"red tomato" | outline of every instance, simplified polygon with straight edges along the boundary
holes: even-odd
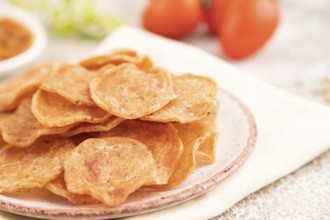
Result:
[[[278,24],[280,15],[280,9],[277,0],[230,0],[226,5],[223,16],[223,19],[219,27],[220,34],[219,39],[222,45],[225,54],[234,59],[240,59],[251,55],[261,48],[269,39],[274,32]]]
[[[193,31],[203,19],[203,11],[200,4],[200,0],[151,0],[144,13],[143,18],[143,24],[146,29],[153,32],[167,37],[176,38],[180,38],[185,36]]]
[[[202,4],[205,11],[205,19],[208,26],[210,32],[214,34],[218,34],[218,30],[222,22],[226,3],[232,0],[202,0]]]

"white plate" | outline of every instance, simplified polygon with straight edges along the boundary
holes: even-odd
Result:
[[[0,195],[0,209],[17,214],[35,217],[41,217],[49,219],[64,219],[69,218],[100,219],[113,218],[134,215],[153,211],[178,204],[201,194],[205,192],[213,187],[222,180],[232,174],[246,161],[254,146],[256,139],[256,127],[254,119],[249,110],[237,99],[223,90],[218,90],[218,99],[220,103],[220,108],[217,122],[220,135],[217,144],[217,150],[216,155],[217,161],[213,164],[198,167],[184,184],[172,190],[159,192],[147,190],[141,190],[131,195],[125,203],[115,208],[109,208],[103,205],[91,205],[75,206],[70,204],[65,200],[46,192],[33,192],[34,197],[11,197]]]
[[[46,46],[47,40],[47,35],[45,30],[43,26],[38,19],[28,12],[24,10],[4,3],[0,3],[0,19],[4,17],[9,18],[21,24],[28,29],[31,33],[33,37],[33,41],[31,46],[25,51],[11,58],[4,60],[0,61],[0,76],[11,73],[22,68],[38,58],[44,50]]]

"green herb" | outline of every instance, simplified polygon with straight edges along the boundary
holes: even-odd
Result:
[[[62,36],[70,36],[74,35],[86,38],[95,39],[100,39],[107,35],[110,32],[122,24],[122,21],[117,17],[106,13],[102,13],[96,10],[93,0],[62,0],[58,1],[38,0],[11,0],[12,3],[31,11],[38,15],[46,24],[53,33]]]

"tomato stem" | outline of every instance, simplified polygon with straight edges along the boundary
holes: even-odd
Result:
[[[211,7],[213,0],[201,0],[201,3],[202,9],[207,10]]]

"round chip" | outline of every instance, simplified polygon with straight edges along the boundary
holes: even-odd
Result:
[[[136,65],[141,69],[147,71],[148,71],[154,67],[153,61],[149,58],[151,57],[146,56],[142,56],[144,57],[141,57]]]
[[[11,110],[17,107],[23,97],[27,94],[37,90],[38,87],[46,76],[55,68],[55,65],[47,64],[41,64],[32,67],[20,75],[11,79],[0,84],[0,111],[4,111]]]
[[[122,55],[126,55],[132,57],[137,57],[138,55],[138,54],[135,50],[124,48],[120,48],[122,49],[116,49],[111,51],[109,54],[116,55],[114,54],[120,55],[118,54]]]
[[[97,132],[90,132],[88,133],[83,133],[75,135],[76,136],[69,137],[70,140],[73,141],[76,146],[77,146],[84,141],[91,138],[95,138],[99,137],[99,133]]]
[[[175,187],[183,183],[187,179],[194,169],[196,165],[196,161],[195,156],[197,150],[200,144],[205,138],[207,134],[207,130],[202,124],[198,123],[182,124],[176,123],[175,126],[177,128],[179,136],[183,144],[184,149],[179,160],[179,163],[176,169],[170,178],[167,184],[158,186],[155,186],[160,189],[170,189]]]
[[[8,145],[3,139],[1,135],[0,136],[0,149],[5,146]]]
[[[89,89],[89,84],[92,79],[96,74],[96,72],[90,71],[78,65],[61,65],[59,68],[52,72],[52,74],[47,77],[43,82],[40,87],[44,90],[50,92],[55,93],[65,98],[75,104],[80,105],[96,106],[96,105],[90,96]]]
[[[145,120],[161,122],[173,122],[188,123],[196,121],[201,119],[206,116],[215,98],[217,87],[216,83],[211,79],[207,77],[198,76],[190,74],[185,74],[173,78],[173,83],[174,91],[177,96],[177,98],[172,101],[162,109],[140,119]]]
[[[62,172],[57,178],[46,185],[45,188],[47,189],[54,194],[65,198],[71,202],[72,203],[76,205],[92,204],[96,204],[100,203],[99,201],[88,195],[85,195],[75,194],[68,191],[66,185],[64,178],[64,173]]]
[[[115,65],[111,64],[107,64],[103,66],[96,71],[100,74],[104,74],[108,72],[112,69],[116,67]]]
[[[21,147],[27,147],[33,144],[39,137],[47,135],[60,134],[66,132],[73,126],[71,125],[63,127],[54,127],[50,128],[45,126],[39,122],[31,112],[31,97],[26,97],[21,103],[14,112],[7,113],[0,121],[0,129],[4,140],[8,143],[14,146]]]
[[[116,117],[111,117],[111,118],[104,122],[100,124],[98,124],[82,123],[77,125],[64,134],[63,135],[67,137],[70,137],[78,134],[92,132],[103,132],[108,131],[112,129],[117,126],[125,120],[125,119],[120,118]]]
[[[125,63],[136,63],[136,58],[125,55],[99,55],[101,56],[96,56],[80,62],[80,65],[90,70],[96,70],[108,64],[112,64],[116,66]]]
[[[93,79],[90,86],[90,90],[92,98],[97,104],[100,107],[111,114],[127,119],[133,119],[148,115],[160,109],[176,97],[172,88],[172,82],[169,76],[166,72],[150,73],[142,71],[132,64],[122,64],[109,72]]]
[[[127,120],[119,125],[108,132],[101,133],[100,137],[117,137],[115,136],[128,137],[133,138],[147,145],[151,151],[158,167],[157,172],[157,181],[153,184],[166,184],[176,168],[183,150],[182,143],[175,128],[172,124],[155,123],[151,122],[146,122],[134,120]]]
[[[134,63],[131,59],[131,62],[123,62],[119,64],[128,63],[132,63],[134,64],[142,70],[153,72],[151,71],[155,69],[154,65],[152,61],[149,57],[145,56],[139,58],[139,60],[135,62]],[[115,67],[119,65],[120,64],[114,65],[113,63],[109,63],[102,66],[97,69],[97,72],[101,73],[105,73],[109,71],[109,69]]]
[[[10,193],[18,190],[39,187],[43,187],[49,182],[56,178],[63,170],[63,161],[75,146],[71,141],[64,139],[44,139],[37,142],[32,146],[28,148],[19,148],[8,145],[0,150],[0,193]]]
[[[32,101],[32,111],[35,116],[39,122],[49,127],[58,126],[62,126],[71,125],[80,122],[101,123],[107,120],[110,116],[108,113],[97,107],[94,107],[77,105],[54,93],[47,92],[42,90],[38,90],[34,95]]]
[[[198,148],[198,150],[196,153],[196,157],[203,160],[208,163],[214,163],[216,159],[215,157],[216,149],[216,144],[218,136],[218,133],[209,133],[205,139],[200,145]]]
[[[115,138],[89,139],[80,144],[72,153],[68,159],[64,162],[65,178],[67,189],[71,192],[79,194],[87,194],[99,200],[103,203],[111,207],[118,205],[126,200],[128,196],[142,186],[153,182],[156,177],[156,165],[151,153],[148,149],[147,146],[136,140],[128,138],[113,137]]]
[[[138,55],[136,51],[128,49],[116,49],[118,50],[114,50],[109,53],[102,55],[97,55],[93,57],[88,58],[80,62],[79,64],[84,67],[88,69],[93,70],[99,69],[107,65],[118,65],[122,63],[122,62],[117,63],[116,61],[114,62],[111,61],[113,56],[118,57],[119,54],[119,57],[123,55],[124,58],[121,60],[125,61],[125,57],[128,63],[129,62],[135,60],[133,59],[138,57]]]
[[[149,57],[145,56],[139,57],[137,53],[137,52],[130,50],[116,50],[111,53],[108,54],[95,56],[87,59],[80,62],[80,65],[86,68],[86,69],[93,70],[99,69],[106,65],[111,64],[117,66],[121,64],[127,63],[131,63],[134,64],[140,68],[140,69],[147,70],[153,67],[153,63],[151,59]]]
[[[211,105],[207,112],[207,115],[197,122],[202,124],[208,127],[209,131],[214,132],[216,131],[216,120],[219,107],[218,101],[217,100],[213,100]]]
[[[208,163],[212,163],[215,162],[216,144],[218,136],[218,134],[216,128],[216,120],[218,109],[218,104],[216,100],[215,99],[211,107],[208,112],[207,116],[197,122],[200,123],[206,127],[208,131],[207,132],[208,134],[204,141],[201,143],[196,154],[197,158],[201,159]]]

